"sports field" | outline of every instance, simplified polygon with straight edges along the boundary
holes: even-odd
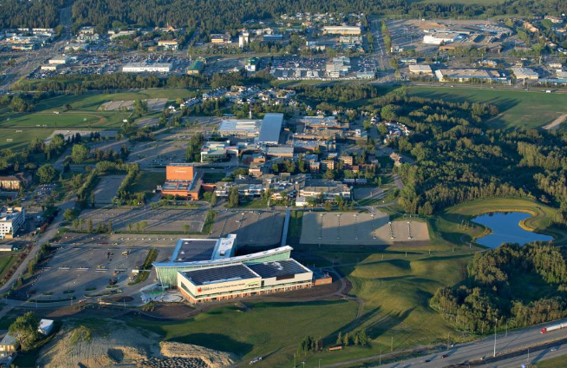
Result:
[[[102,104],[112,101],[132,101],[136,99],[154,99],[162,102],[191,96],[191,91],[184,89],[151,89],[131,92],[108,94],[99,94],[89,93],[81,95],[62,95],[40,101],[35,105],[33,113],[15,113],[6,108],[0,110],[0,149],[6,148],[21,149],[35,137],[46,139],[55,129],[78,128],[84,128],[96,130],[107,128],[118,128],[132,112],[120,111],[104,111],[98,110]],[[67,104],[71,105],[71,110],[64,109]]]
[[[504,90],[486,88],[466,87],[437,87],[411,86],[408,90],[410,95],[456,102],[484,102],[496,105],[501,113],[496,117],[487,122],[494,127],[503,128],[514,127],[537,128],[547,124],[566,113],[566,94],[547,94],[543,92],[515,90],[514,89]]]

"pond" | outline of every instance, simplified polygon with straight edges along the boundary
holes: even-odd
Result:
[[[521,212],[513,212],[505,213],[497,212],[488,214],[481,215],[472,219],[473,222],[483,225],[490,229],[491,233],[476,240],[480,244],[492,248],[498,247],[504,243],[517,243],[521,245],[535,241],[552,241],[553,237],[546,235],[532,232],[525,230],[519,226],[519,222],[532,216],[530,214]]]

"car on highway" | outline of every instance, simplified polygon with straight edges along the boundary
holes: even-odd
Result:
[[[441,359],[442,357],[443,359],[448,357],[450,355],[446,354],[441,355]]]
[[[262,360],[263,358],[260,356],[254,358],[248,363],[251,365],[256,363]]]

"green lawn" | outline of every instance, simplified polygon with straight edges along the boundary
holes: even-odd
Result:
[[[33,113],[15,113],[6,108],[0,110],[0,148],[21,149],[35,138],[46,139],[55,129],[91,129],[96,130],[120,127],[123,120],[130,116],[130,112],[120,111],[102,111],[98,110],[101,105],[108,101],[160,98],[166,98],[170,101],[191,96],[194,92],[184,89],[151,89],[131,92],[108,94],[99,94],[89,93],[82,95],[62,95],[43,100],[35,105]],[[65,111],[64,106],[69,103],[73,109]]]
[[[164,182],[166,177],[164,172],[140,172],[132,184],[128,189],[132,192],[151,192],[155,189],[157,185],[162,185]]]
[[[535,366],[533,367],[544,368],[567,368],[567,355],[563,355],[558,357],[541,361]]]
[[[500,109],[500,115],[492,119],[488,122],[491,126],[500,128],[515,127],[537,128],[549,123],[566,112],[566,94],[547,94],[543,92],[512,90],[502,90],[496,89],[492,90],[488,87],[482,89],[475,87],[432,87],[412,86],[408,88],[409,94],[426,98],[443,99],[448,101],[461,102],[468,100],[470,102],[483,102],[495,104]]]
[[[303,337],[309,335],[320,339],[336,336],[336,332],[354,319],[357,312],[357,304],[349,301],[331,302],[285,303],[260,303],[248,304],[247,310],[230,306],[218,308],[206,313],[202,313],[189,320],[172,322],[159,322],[138,318],[129,320],[128,324],[148,329],[163,335],[165,340],[196,344],[214,349],[232,352],[243,357],[239,366],[245,366],[254,356],[265,356],[264,360],[255,366],[265,367],[288,366],[293,365],[293,355]]]

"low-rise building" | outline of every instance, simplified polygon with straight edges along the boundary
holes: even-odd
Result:
[[[5,190],[12,191],[16,191],[20,190],[23,186],[22,180],[19,178],[15,176],[0,176],[0,189]]]
[[[220,123],[219,128],[219,134],[223,137],[236,136],[234,137],[253,138],[258,137],[260,130],[261,120],[247,119],[225,119]]]
[[[0,209],[0,239],[12,239],[17,233],[24,225],[26,216],[25,213],[25,209],[21,207],[4,207]]]
[[[229,34],[211,34],[210,39],[211,43],[216,44],[227,44],[231,43],[231,39]]]
[[[436,76],[440,82],[448,82],[453,81],[462,82],[466,82],[474,80],[483,80],[489,82],[496,81],[500,80],[500,76],[499,72],[495,70],[481,69],[440,69],[435,72]]]
[[[306,198],[317,198],[322,196],[324,200],[334,200],[337,196],[341,196],[342,198],[349,199],[351,196],[351,191],[350,187],[338,181],[326,180],[306,180],[303,188],[299,192],[299,196],[302,196]]]
[[[423,38],[423,43],[431,45],[440,45],[453,42],[459,39],[459,35],[457,33],[445,32],[436,32],[434,33],[426,34]]]
[[[350,35],[357,36],[361,35],[361,27],[357,26],[324,26],[323,29],[323,33],[326,35]]]
[[[176,40],[159,40],[157,45],[165,50],[178,50],[178,41]]]
[[[20,347],[20,345],[17,339],[9,334],[6,334],[2,340],[0,342],[0,356],[5,357],[3,356],[8,356],[16,352]]]
[[[411,64],[407,67],[409,68],[409,72],[414,75],[428,75],[432,76],[433,75],[433,71],[429,65],[419,64]]]
[[[38,328],[38,332],[44,335],[49,335],[52,331],[54,327],[54,321],[49,319],[41,319]]]
[[[518,79],[538,80],[539,78],[539,74],[529,68],[525,68],[521,67],[523,68],[512,68],[511,70],[515,78]]]
[[[169,73],[172,68],[172,63],[147,63],[141,62],[143,63],[131,63],[125,64],[122,68],[122,72],[127,73],[143,73],[148,72]]]

